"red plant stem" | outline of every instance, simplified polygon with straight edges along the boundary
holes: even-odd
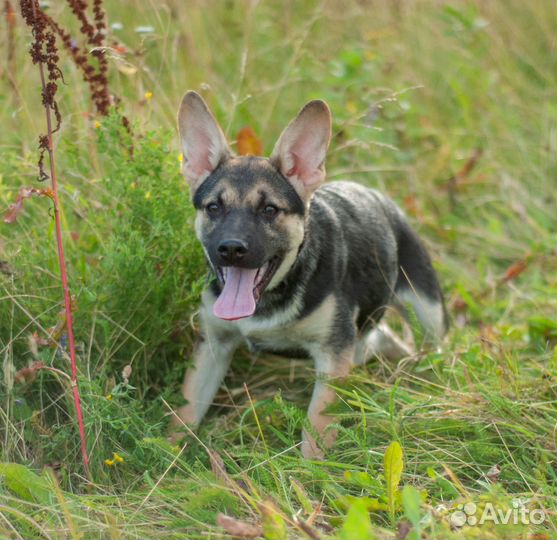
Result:
[[[81,443],[81,453],[85,471],[89,478],[89,461],[87,450],[86,438],[77,377],[77,365],[75,352],[70,291],[68,283],[62,236],[59,201],[58,197],[52,136],[51,105],[45,104],[47,126],[48,146],[48,150],[51,180],[52,186],[56,235],[58,255],[64,298],[64,304],[69,345],[69,349],[71,366],[71,383]],[[46,88],[43,63],[39,61],[39,66],[43,95],[44,95]],[[33,15],[36,19],[36,12],[35,1],[32,2]]]

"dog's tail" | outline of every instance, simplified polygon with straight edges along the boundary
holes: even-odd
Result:
[[[448,329],[449,323],[442,292],[428,253],[418,237],[407,222],[401,220],[398,227],[398,251],[399,273],[395,288],[394,301],[395,306],[407,320],[411,319],[408,309],[408,305],[412,308],[425,333],[424,338],[428,343],[439,343]]]

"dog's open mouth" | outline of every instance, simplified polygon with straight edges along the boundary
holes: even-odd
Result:
[[[253,315],[261,295],[271,280],[279,266],[280,258],[276,255],[261,267],[253,269],[230,266],[217,268],[218,277],[223,285],[222,290],[213,307],[213,312],[216,317],[227,320],[235,320]]]

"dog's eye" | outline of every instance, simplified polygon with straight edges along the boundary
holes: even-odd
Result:
[[[277,213],[278,212],[278,208],[276,206],[272,205],[269,204],[264,207],[262,212],[265,217],[270,218],[274,217]]]
[[[209,215],[215,215],[219,213],[220,209],[220,205],[217,203],[210,203],[206,206],[206,210]]]

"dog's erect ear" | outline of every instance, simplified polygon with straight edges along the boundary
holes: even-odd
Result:
[[[223,132],[201,96],[193,91],[188,91],[183,97],[178,115],[178,121],[183,157],[182,171],[189,183],[192,195],[207,176],[225,159],[231,154]]]
[[[325,180],[325,158],[331,135],[331,116],[329,108],[325,102],[320,100],[314,100],[305,105],[294,120],[283,131],[274,148],[270,158],[271,163],[290,181],[303,200],[307,201],[315,189]]]

